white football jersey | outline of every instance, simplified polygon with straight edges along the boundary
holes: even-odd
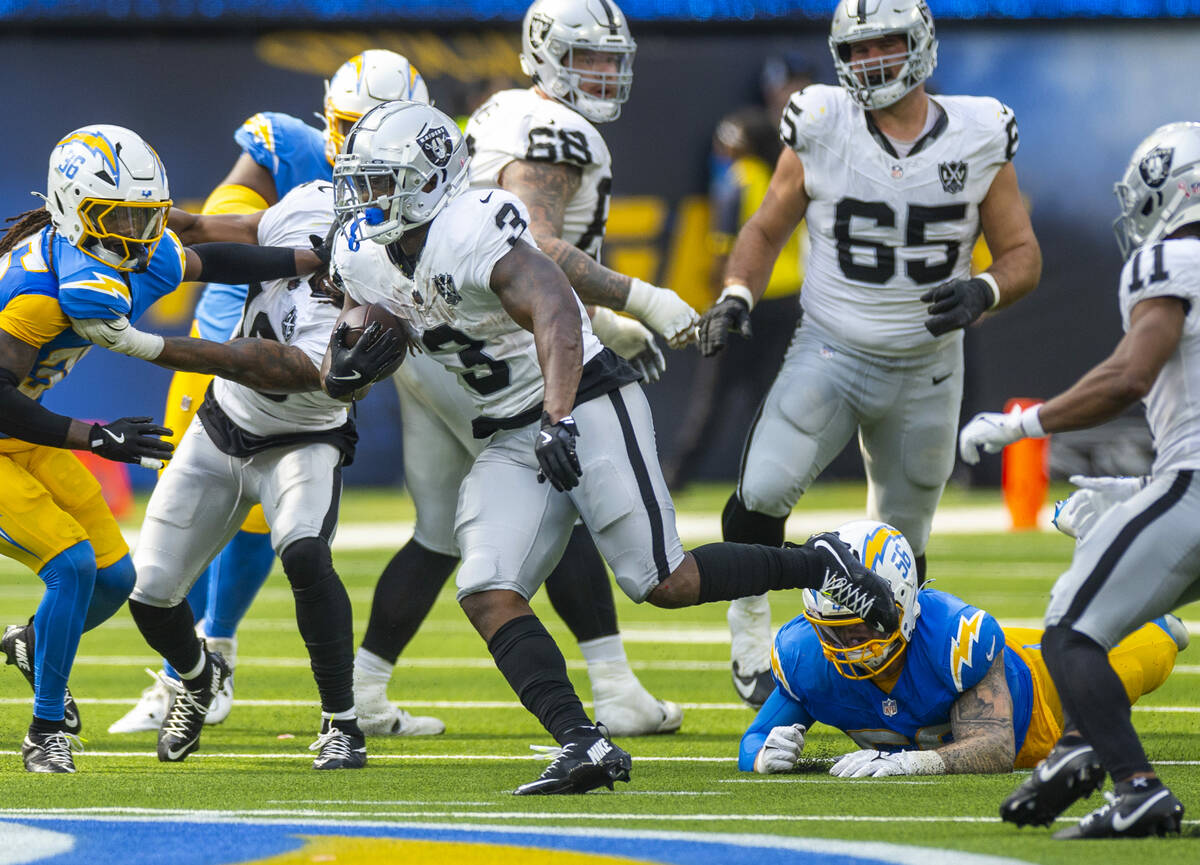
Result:
[[[567,205],[564,217],[562,238],[598,260],[607,222],[612,182],[610,154],[603,138],[586,118],[559,102],[543,98],[531,88],[500,91],[472,114],[465,128],[467,144],[472,156],[469,167],[469,182],[474,187],[496,187],[504,166],[515,160],[569,164],[582,169],[582,185]]]
[[[841,87],[814,85],[792,95],[780,122],[782,142],[796,152],[804,166],[810,248],[801,300],[805,315],[856,349],[891,356],[922,354],[963,336],[958,330],[934,339],[924,327],[928,305],[917,300],[930,287],[969,276],[972,249],[980,231],[978,208],[996,175],[1018,148],[1017,124],[1011,110],[992,97],[936,96],[944,114],[907,157],[900,158]]]
[[[307,277],[251,284],[235,336],[271,339],[303,350],[319,369],[340,311],[335,305],[312,295]],[[218,377],[214,383],[214,394],[219,405],[239,428],[257,435],[273,435],[333,429],[347,422],[347,406],[320,391],[285,395],[261,393],[244,386]],[[298,186],[263,214],[258,230],[259,245],[309,248],[309,235],[325,236],[333,219],[333,185],[327,181],[314,181]]]
[[[1179,297],[1189,306],[1180,343],[1159,374],[1150,392],[1143,400],[1156,451],[1153,471],[1155,475],[1171,471],[1200,468],[1200,238],[1180,238],[1143,246],[1136,251],[1125,264],[1120,278],[1119,301],[1123,328],[1128,331],[1133,308],[1142,300],[1159,297]]]
[[[471,396],[480,415],[495,419],[511,418],[537,406],[543,400],[543,380],[533,335],[510,317],[489,285],[493,268],[518,242],[533,242],[526,234],[528,211],[516,196],[499,189],[470,189],[455,197],[434,219],[410,279],[392,257],[397,244],[388,247],[368,241],[352,252],[343,234],[339,234],[334,247],[333,265],[344,291],[358,303],[380,303],[411,324],[424,351],[456,375]],[[591,332],[590,321],[582,304],[575,298],[583,333],[583,363],[599,354],[603,347]]]

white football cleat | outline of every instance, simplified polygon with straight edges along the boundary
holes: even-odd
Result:
[[[682,724],[683,710],[677,703],[656,698],[642,685],[626,663],[608,662],[596,662],[588,665],[593,697],[593,715],[596,723],[605,727],[611,737],[632,737],[676,732]]]
[[[731,672],[734,686],[741,699],[754,708],[760,707],[770,695],[775,686],[771,671],[770,657],[772,643],[769,602],[765,594],[743,598],[731,601],[726,615],[731,635]]]
[[[146,672],[155,680],[153,685],[144,689],[140,698],[133,708],[107,728],[110,734],[117,734],[155,731],[159,730],[165,718],[168,708],[171,694],[167,687],[159,680],[158,674],[147,668]]]

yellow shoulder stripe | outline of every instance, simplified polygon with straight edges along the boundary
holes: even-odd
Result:
[[[236,184],[223,184],[214,189],[205,202],[200,213],[207,215],[236,214],[247,214],[266,209],[269,205],[259,193],[248,187]]]
[[[0,328],[14,337],[29,345],[39,347],[51,341],[69,326],[70,322],[54,297],[38,294],[23,294],[11,299],[0,313]]]

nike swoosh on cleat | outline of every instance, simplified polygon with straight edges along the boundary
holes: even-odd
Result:
[[[343,376],[330,376],[333,380],[342,381],[353,381],[361,378],[362,376],[361,372],[356,370],[352,374]]]
[[[1126,817],[1119,812],[1115,813],[1112,820],[1113,829],[1118,832],[1124,832],[1134,825],[1147,810],[1163,798],[1169,794],[1169,790],[1164,788],[1157,794],[1148,799]]]
[[[1078,748],[1068,753],[1056,763],[1048,767],[1043,764],[1039,764],[1035,771],[1039,779],[1044,782],[1050,781],[1064,765],[1087,748]]]
[[[123,433],[119,436],[115,434],[110,430],[102,427],[102,431],[110,437],[115,442],[122,445],[125,441],[125,437]]]
[[[733,674],[737,691],[744,699],[753,695],[758,679],[758,674],[743,675],[736,672]]]
[[[188,748],[187,743],[177,750],[172,748],[168,748],[166,753],[169,761],[177,761],[183,757]]]

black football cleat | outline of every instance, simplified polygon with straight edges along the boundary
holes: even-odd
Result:
[[[21,751],[26,771],[34,773],[75,773],[76,769],[73,762],[72,749],[83,750],[80,741],[75,735],[60,731],[50,733],[28,733],[23,742]]]
[[[1184,807],[1166,786],[1160,786],[1151,791],[1120,794],[1105,792],[1106,804],[1082,818],[1078,824],[1058,831],[1052,837],[1057,840],[1158,836],[1180,833]]]
[[[536,780],[520,786],[514,791],[514,795],[582,794],[602,786],[612,789],[615,781],[629,782],[632,759],[630,755],[597,730],[593,735],[582,737],[563,746],[554,760]]]
[[[1049,825],[1076,800],[1088,797],[1103,785],[1105,771],[1091,746],[1084,743],[1069,745],[1058,743],[1046,758],[1039,762],[1031,774],[1000,806],[1000,815],[1003,820],[1021,827],[1028,825]]]
[[[209,682],[201,689],[193,690],[174,679],[159,673],[159,679],[173,692],[158,736],[157,751],[158,759],[163,762],[180,762],[198,747],[200,734],[209,708],[231,673],[227,664],[219,653],[210,652],[208,656],[211,660],[212,670]]]
[[[367,760],[365,737],[355,721],[332,721],[326,718],[322,724],[322,730],[317,739],[308,748],[319,752],[313,764],[314,769],[323,770],[346,769],[359,769],[365,767]]]
[[[0,639],[0,650],[4,651],[6,664],[15,666],[23,673],[31,688],[35,688],[34,651],[34,627],[31,619],[27,625],[14,625],[6,627],[3,635]],[[65,692],[64,707],[64,726],[67,733],[78,735],[81,729],[81,721],[76,703],[68,687]]]
[[[731,662],[731,670],[733,682],[735,689],[743,701],[752,708],[759,709],[774,690],[775,682],[770,667],[765,670],[743,675],[738,661]]]
[[[824,569],[823,581],[817,590],[838,604],[850,610],[863,619],[865,623],[884,633],[891,633],[899,628],[899,612],[892,589],[886,581],[859,562],[851,548],[834,531],[812,535],[801,548],[817,554]],[[795,545],[785,544],[789,548]]]

